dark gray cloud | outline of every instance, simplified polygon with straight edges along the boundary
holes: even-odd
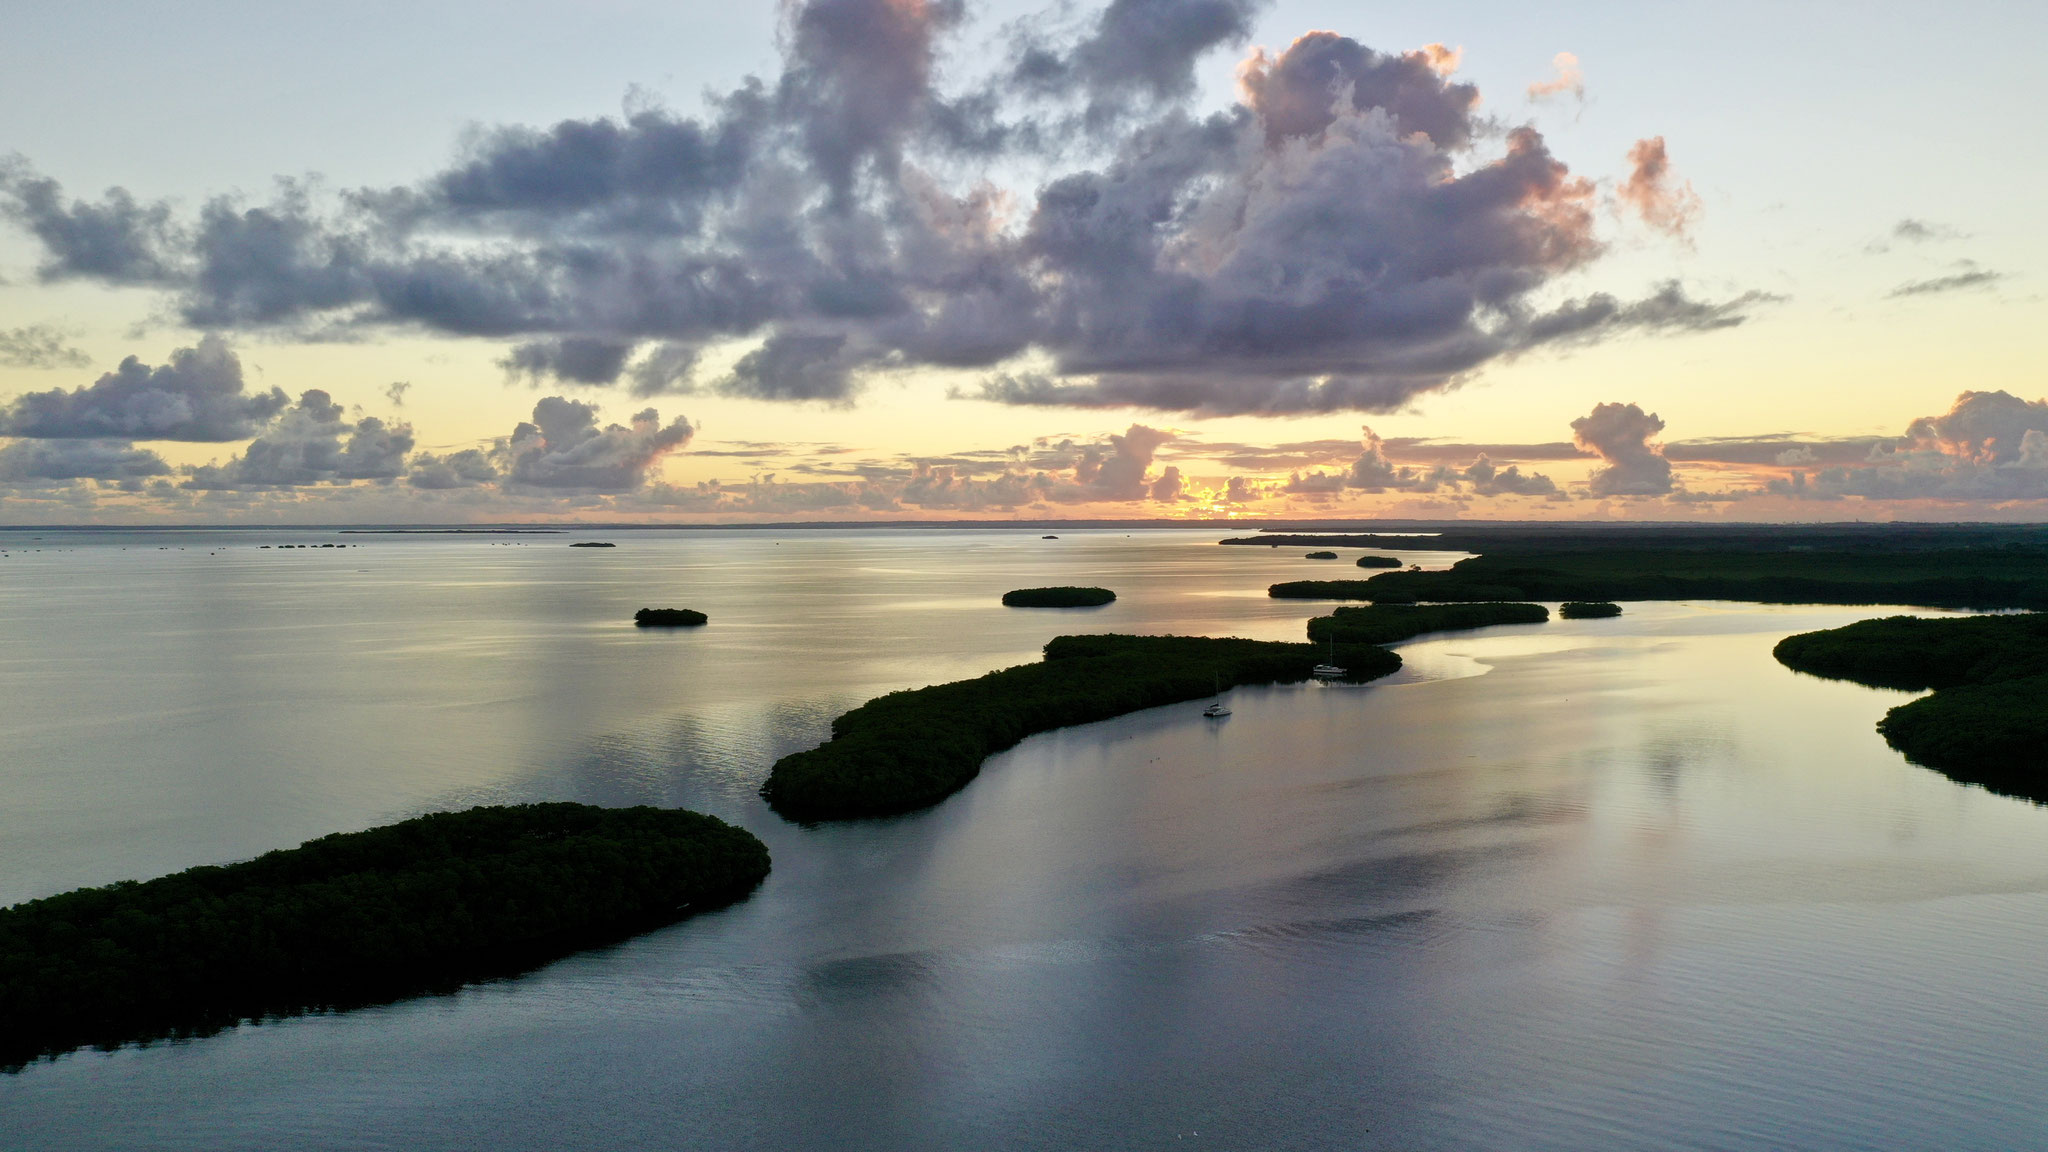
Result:
[[[1576,444],[1600,456],[1606,465],[1593,473],[1588,488],[1595,497],[1665,495],[1674,489],[1671,465],[1653,439],[1666,425],[1655,413],[1645,413],[1638,404],[1600,403],[1587,415],[1571,422]]]
[[[477,132],[450,166],[408,187],[320,193],[286,181],[263,203],[215,197],[188,223],[117,190],[96,203],[66,200],[55,183],[15,162],[0,177],[3,211],[43,243],[46,275],[161,287],[187,324],[322,334],[380,325],[508,341],[511,370],[540,381],[622,385],[644,396],[702,387],[771,400],[846,402],[872,372],[921,367],[993,370],[982,396],[1000,402],[1233,413],[1392,409],[1530,348],[1630,331],[1694,332],[1740,324],[1760,296],[1702,302],[1674,285],[1634,302],[1603,295],[1546,306],[1558,277],[1598,260],[1593,184],[1569,172],[1532,127],[1501,132],[1478,118],[1479,91],[1450,79],[1451,55],[1439,48],[1386,54],[1335,33],[1314,33],[1245,65],[1245,101],[1204,117],[1185,107],[1199,59],[1246,39],[1259,0],[1110,0],[1070,35],[1031,35],[993,84],[955,44],[964,0],[795,0],[787,7],[781,73],[713,96],[697,117],[662,111]],[[728,376],[701,386],[695,376],[707,347],[752,344]],[[1051,171],[1035,195],[1008,193],[987,179],[1023,168]],[[1028,353],[1051,369],[1029,377],[1009,363]],[[1090,132],[1065,132],[1064,114],[1086,116]]]
[[[196,347],[174,350],[167,363],[151,368],[132,355],[90,386],[68,391],[61,389],[24,394],[0,409],[0,435],[44,439],[69,438],[115,438],[131,440],[226,441],[249,437],[290,402],[281,389],[246,393],[240,360],[220,337],[208,335]]]
[[[850,350],[848,337],[842,333],[821,333],[777,332],[760,347],[742,356],[728,376],[719,382],[718,389],[724,394],[774,400],[844,400],[852,390],[851,375],[860,361]]]
[[[0,366],[34,369],[86,368],[91,364],[91,358],[81,350],[71,346],[65,333],[51,325],[33,325],[0,332]]]
[[[169,475],[171,469],[156,453],[138,448],[123,440],[18,440],[0,448],[0,483],[16,485],[84,479],[118,481],[132,480]]]
[[[687,393],[693,391],[696,368],[700,357],[698,349],[686,344],[665,343],[654,346],[628,371],[632,381],[631,394],[642,398],[674,393]]]
[[[1900,285],[1887,294],[1890,299],[1938,294],[1993,285],[2004,279],[2004,274],[1993,270],[1971,266],[1951,275],[1911,281]]]
[[[40,241],[45,255],[37,273],[46,283],[83,277],[117,284],[152,285],[172,283],[178,276],[174,255],[182,239],[173,225],[171,208],[167,203],[141,204],[125,189],[113,188],[97,204],[79,200],[66,202],[59,184],[32,171],[21,157],[0,158],[0,216],[16,224]]]
[[[504,453],[508,463],[506,483],[513,488],[600,493],[625,493],[641,488],[651,468],[662,456],[687,445],[695,432],[688,420],[679,416],[665,427],[652,407],[635,414],[629,426],[597,424],[597,406],[559,397],[545,397],[535,405],[532,422],[521,422],[513,431]]]
[[[536,386],[548,383],[607,385],[618,381],[633,350],[633,343],[590,337],[565,337],[517,345],[500,364],[510,375],[525,378]]]
[[[1157,103],[1187,96],[1194,92],[1196,61],[1220,47],[1240,45],[1249,39],[1255,16],[1270,0],[1111,0],[1082,35],[1065,44],[1028,33],[1022,41],[1012,78],[1025,91],[1059,98],[1081,92],[1086,99],[1086,122],[1099,128],[1132,111],[1132,102]]]
[[[190,467],[183,488],[205,491],[260,490],[346,483],[359,480],[391,481],[404,474],[414,439],[408,425],[389,425],[375,416],[348,421],[344,409],[323,390],[306,390],[297,402],[281,411],[241,453],[224,464]]]

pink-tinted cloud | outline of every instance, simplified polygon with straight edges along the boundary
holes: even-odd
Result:
[[[1580,447],[1598,454],[1607,465],[1593,473],[1588,485],[1592,495],[1599,497],[1665,495],[1674,489],[1671,466],[1662,454],[1661,446],[1650,442],[1666,425],[1655,413],[1647,413],[1636,403],[1600,403],[1587,415],[1571,422],[1575,440]]]
[[[1585,96],[1584,75],[1579,61],[1575,54],[1568,52],[1559,52],[1552,61],[1557,73],[1554,78],[1529,84],[1527,97],[1532,101],[1543,101],[1555,96],[1568,95],[1579,101],[1583,101]]]
[[[1648,225],[1681,240],[1688,239],[1688,232],[1703,212],[1702,202],[1690,183],[1678,180],[1672,170],[1664,137],[1657,136],[1639,140],[1629,151],[1630,174],[1617,191],[1618,200],[1624,208],[1634,211]]]

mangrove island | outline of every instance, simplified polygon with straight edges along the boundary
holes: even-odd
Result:
[[[1305,554],[1304,558],[1312,560],[1333,560],[1338,558],[1338,554],[1333,551],[1316,551]]]
[[[637,627],[691,627],[705,625],[708,621],[708,616],[702,612],[688,609],[670,608],[642,608],[635,613],[634,620]]]
[[[1009,607],[1053,608],[1096,607],[1113,602],[1117,598],[1112,590],[1096,587],[1060,586],[1013,590],[1004,594],[1001,599],[1002,604]]]
[[[809,822],[893,815],[933,805],[971,782],[985,759],[1036,733],[1202,697],[1236,686],[1308,681],[1325,659],[1346,670],[1338,679],[1364,683],[1400,669],[1400,657],[1380,646],[1430,632],[1547,620],[1547,609],[1529,604],[1476,604],[1415,607],[1353,607],[1308,622],[1309,644],[1174,636],[1097,635],[1057,637],[1045,646],[1043,660],[972,679],[884,695],[834,719],[828,742],[775,763],[761,793],[775,810],[789,819]]]
[[[1609,602],[1568,601],[1560,605],[1559,616],[1565,619],[1591,619],[1616,617],[1622,614],[1622,608],[1617,604]]]
[[[2002,793],[2048,802],[2048,613],[1933,619],[1897,616],[1787,637],[1773,649],[1777,660],[1796,671],[1873,686],[1909,690],[1933,689],[1933,694],[1891,709],[1876,727],[1889,744],[1915,763]]]
[[[13,1067],[76,1048],[207,1033],[251,1019],[382,1002],[508,974],[739,900],[768,875],[769,854],[757,837],[714,818],[689,811],[547,803],[432,814],[365,831],[332,835],[236,864],[198,867],[150,881],[76,890],[0,910],[0,1066]]]

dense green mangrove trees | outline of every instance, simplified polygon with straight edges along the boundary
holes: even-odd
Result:
[[[1858,622],[1845,627],[1787,637],[1773,651],[1779,661],[1800,672],[1881,687],[1914,690],[1934,689],[1933,694],[1889,710],[1877,727],[1889,744],[1916,763],[2003,792],[2048,802],[2048,613],[1935,619],[1902,616]]]
[[[205,1032],[267,1016],[384,1001],[512,972],[741,899],[770,871],[767,849],[755,836],[711,817],[687,811],[549,803],[435,814],[361,832],[332,835],[237,864],[194,868],[159,879],[78,890],[0,910],[0,1067],[75,1048]]]

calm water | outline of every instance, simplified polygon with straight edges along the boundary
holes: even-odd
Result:
[[[1184,705],[1032,738],[932,812],[857,826],[799,829],[769,814],[753,793],[775,756],[820,740],[832,715],[872,695],[1022,662],[1058,632],[1126,630],[1294,639],[1317,606],[1267,600],[1270,581],[1354,570],[1284,550],[1216,548],[1213,533],[620,533],[616,550],[568,550],[568,536],[413,537],[272,533],[0,534],[0,902],[232,858],[438,808],[539,798],[690,805],[744,824],[770,843],[776,871],[748,903],[501,983],[374,1010],[255,1026],[199,1041],[76,1055],[0,1079],[0,1145],[9,1148],[1642,1148],[2018,1148],[2048,1145],[2048,813],[1905,765],[1870,728],[1902,695],[1794,676],[1768,657],[1780,636],[1877,614],[1873,610],[1634,604],[1622,619],[1498,629],[1404,645],[1409,670],[1371,687],[1240,690],[1221,724]],[[1089,614],[1002,610],[1001,590],[1045,583],[1105,583],[1122,599]],[[649,604],[700,607],[714,623],[691,633],[644,634],[626,621]],[[349,543],[348,549],[260,550],[278,542]]]

